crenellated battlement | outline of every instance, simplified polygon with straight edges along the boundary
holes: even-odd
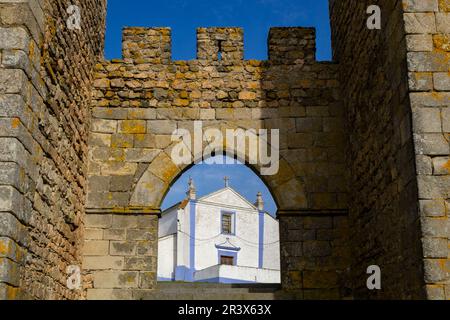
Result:
[[[171,59],[171,28],[154,28],[132,27],[127,27],[123,29],[122,38],[122,51],[123,59],[127,62],[131,62],[137,64],[147,63],[162,64],[168,64]]]
[[[138,64],[171,64],[171,28],[156,28],[126,27],[123,31],[123,42],[122,51],[124,62]],[[277,27],[270,29],[268,40],[269,61],[275,64],[311,64],[315,62],[315,28],[291,27]],[[211,27],[197,29],[197,60],[216,62],[221,61],[228,64],[236,64],[244,60],[244,32],[242,28],[236,27]]]

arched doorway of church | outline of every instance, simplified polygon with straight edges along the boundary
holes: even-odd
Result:
[[[157,276],[158,282],[195,282],[253,284],[280,284],[280,255],[279,224],[276,216],[277,206],[268,188],[253,170],[239,161],[220,155],[193,166],[183,172],[173,184],[163,200],[162,213],[159,220],[158,243],[158,259]]]

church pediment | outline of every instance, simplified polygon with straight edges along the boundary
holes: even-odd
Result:
[[[256,210],[255,206],[253,205],[238,193],[229,187],[222,189],[211,194],[205,196],[199,199],[199,201],[215,203],[215,204],[229,206],[238,207],[248,209]]]

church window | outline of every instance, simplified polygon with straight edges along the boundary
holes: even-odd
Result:
[[[232,256],[226,256],[222,255],[220,258],[220,264],[223,265],[234,265],[234,257]]]
[[[232,218],[232,214],[230,213],[226,213],[222,214],[222,233],[225,234],[233,234]]]

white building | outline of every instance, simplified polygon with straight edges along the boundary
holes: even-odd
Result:
[[[224,188],[196,200],[195,184],[190,180],[186,199],[163,212],[159,225],[158,260],[158,281],[191,281],[232,283],[280,283],[280,264],[279,231],[278,221],[270,215],[264,211],[262,195],[258,193],[255,206],[229,186],[227,180]]]

